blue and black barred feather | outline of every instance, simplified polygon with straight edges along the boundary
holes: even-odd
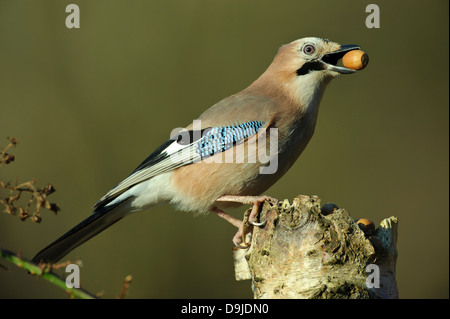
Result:
[[[200,131],[183,131],[173,139],[167,141],[163,144],[142,162],[132,173],[133,173],[152,166],[168,158],[171,155],[164,151],[175,141],[180,145],[186,145],[193,144],[194,152],[199,155],[201,160],[227,150],[229,149],[238,143],[255,134],[266,124],[261,121],[249,121],[249,122],[221,127],[212,127],[204,129]],[[194,163],[199,160],[193,160]]]
[[[238,143],[255,134],[258,133],[259,129],[264,126],[264,122],[258,121],[251,121],[245,123],[222,127],[215,127],[205,131],[202,137],[195,145],[195,152],[203,159],[225,151],[229,149]]]

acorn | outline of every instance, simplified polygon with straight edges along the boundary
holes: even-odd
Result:
[[[353,50],[348,52],[343,56],[342,61],[344,67],[355,70],[360,70],[364,69],[367,65],[369,61],[369,57],[364,51],[358,50]]]

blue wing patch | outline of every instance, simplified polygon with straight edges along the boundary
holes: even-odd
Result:
[[[203,159],[218,153],[223,152],[249,137],[258,133],[259,129],[264,126],[264,122],[258,121],[250,121],[245,123],[222,127],[214,127],[204,132],[202,137],[195,145],[195,152]]]

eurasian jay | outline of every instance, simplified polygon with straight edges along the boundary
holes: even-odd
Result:
[[[257,215],[263,201],[277,202],[268,196],[259,196],[285,174],[306,147],[314,132],[320,102],[326,86],[334,77],[356,71],[336,64],[349,51],[359,49],[357,45],[342,45],[323,38],[307,37],[292,42],[281,47],[267,70],[247,88],[222,100],[208,109],[195,121],[184,129],[178,130],[146,159],[126,178],[104,196],[95,204],[93,214],[41,251],[33,258],[34,262],[54,263],[80,245],[130,213],[146,210],[157,204],[166,202],[183,211],[203,213],[213,212],[240,228],[232,241],[239,247],[248,247],[242,222],[223,211],[228,208],[244,204],[254,204],[248,220],[259,227]]]

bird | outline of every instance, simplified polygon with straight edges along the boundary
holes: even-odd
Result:
[[[249,248],[247,237],[250,230],[244,226],[242,221],[225,212],[228,208],[243,205],[253,205],[248,218],[252,225],[260,226],[264,223],[258,220],[258,214],[263,203],[276,204],[277,200],[267,195],[261,195],[284,175],[304,150],[314,133],[320,104],[325,88],[332,79],[342,74],[352,74],[356,70],[338,65],[338,61],[348,52],[360,49],[359,45],[343,45],[321,37],[305,37],[281,46],[267,69],[245,89],[222,100],[212,106],[186,127],[173,130],[169,139],[153,152],[126,178],[108,192],[95,204],[91,215],[36,254],[32,261],[38,263],[55,263],[71,251],[131,213],[148,210],[157,204],[168,203],[178,210],[199,214],[212,212],[239,228],[232,240],[238,248]]]

